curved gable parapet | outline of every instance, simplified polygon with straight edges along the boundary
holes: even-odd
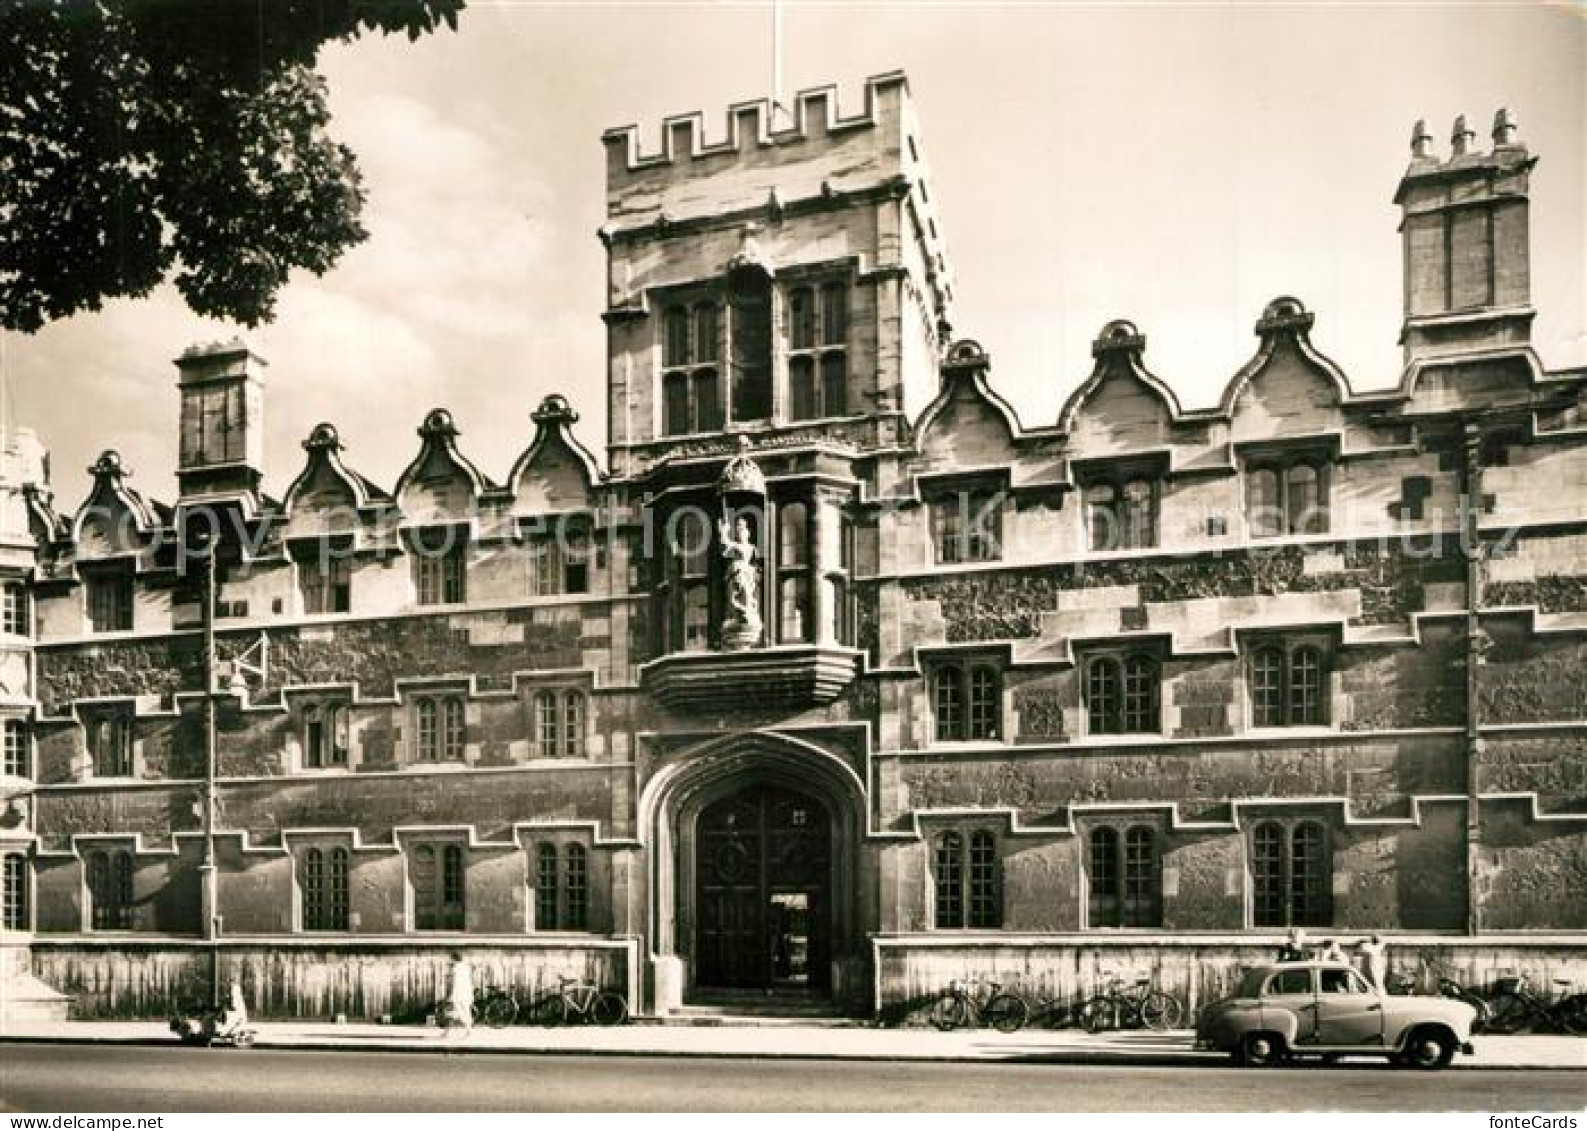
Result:
[[[94,478],[94,487],[72,520],[70,532],[77,559],[117,556],[142,551],[163,524],[158,506],[146,500],[139,493],[126,485],[125,481],[132,473],[115,450],[106,450],[88,470]]]
[[[420,452],[399,478],[395,492],[396,500],[406,522],[415,523],[456,521],[471,518],[477,499],[495,486],[458,450],[456,439],[459,433],[450,413],[442,407],[430,410],[418,431],[422,441]]]
[[[71,527],[70,520],[55,511],[52,498],[48,490],[33,484],[25,484],[22,490],[27,517],[29,534],[39,546],[48,546],[65,540],[70,537]]]
[[[579,442],[571,427],[580,417],[564,396],[553,394],[546,397],[532,415],[537,430],[531,445],[515,462],[508,478],[508,488],[513,498],[512,509],[515,513],[544,513],[582,509],[593,504],[595,489],[603,478],[595,457]]]
[[[1548,373],[1536,351],[1530,345],[1510,345],[1481,350],[1470,350],[1448,356],[1411,359],[1403,372],[1398,392],[1410,412],[1432,412],[1505,408],[1525,405],[1572,378],[1568,374],[1562,379]]]
[[[1144,366],[1143,356],[1146,338],[1133,323],[1123,320],[1108,322],[1092,345],[1093,372],[1066,400],[1058,420],[1058,430],[1071,438],[1072,447],[1087,448],[1089,440],[1101,440],[1108,449],[1159,445],[1167,442],[1171,425],[1183,414],[1174,390]]]
[[[361,475],[346,466],[341,454],[344,449],[335,426],[322,421],[301,444],[308,455],[303,469],[287,490],[281,507],[286,536],[354,529],[359,525],[359,512],[388,500],[388,496]]]
[[[1014,442],[1023,431],[1014,408],[991,388],[988,378],[991,357],[976,342],[962,339],[951,346],[941,367],[941,386],[938,394],[912,427],[917,449],[926,461],[945,460],[973,466],[987,462],[994,454],[986,448],[1003,448],[1011,458]]]
[[[1347,378],[1337,364],[1316,349],[1308,335],[1316,319],[1297,298],[1286,296],[1270,301],[1254,329],[1261,342],[1256,353],[1229,381],[1219,401],[1219,414],[1231,420],[1234,434],[1249,432],[1265,436],[1314,432],[1338,428],[1342,406],[1353,398]]]

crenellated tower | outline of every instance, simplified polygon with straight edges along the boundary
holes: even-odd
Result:
[[[607,299],[611,464],[616,476],[638,474],[670,451],[722,445],[723,433],[838,433],[861,448],[891,445],[935,393],[941,348],[952,319],[952,281],[905,77],[895,72],[868,80],[859,112],[841,114],[833,88],[801,92],[786,125],[774,122],[766,100],[735,104],[727,113],[725,138],[707,141],[701,113],[666,118],[657,150],[644,152],[634,126],[607,131]]]

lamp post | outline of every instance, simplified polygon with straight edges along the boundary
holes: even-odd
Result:
[[[201,664],[204,747],[204,788],[202,800],[203,853],[200,867],[201,937],[210,944],[212,1006],[218,1009],[221,1003],[219,946],[220,922],[218,903],[218,869],[216,857],[215,832],[218,803],[216,780],[217,751],[215,605],[215,557],[217,541],[213,530],[207,530],[200,539],[191,540],[188,547],[198,558],[202,635]]]

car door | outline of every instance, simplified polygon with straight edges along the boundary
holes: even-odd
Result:
[[[1330,1046],[1356,1046],[1381,1047],[1384,1039],[1384,1011],[1380,995],[1370,987],[1359,973],[1347,967],[1323,967],[1318,970],[1318,989],[1316,1017],[1316,1044]]]
[[[1294,1044],[1299,1045],[1315,1043],[1317,1006],[1312,967],[1297,966],[1278,970],[1268,979],[1262,995],[1261,1004],[1264,1027],[1283,1032],[1289,1027],[1284,1020],[1286,1016],[1294,1018]]]

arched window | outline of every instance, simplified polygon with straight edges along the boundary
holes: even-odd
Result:
[[[1087,923],[1092,928],[1145,928],[1161,926],[1161,870],[1155,831],[1147,825],[1130,825],[1121,832],[1117,827],[1103,825],[1092,829],[1089,841],[1090,874],[1088,878],[1089,896]]]
[[[438,708],[435,699],[426,697],[418,700],[415,707],[418,755],[421,761],[433,762],[439,760],[438,719]]]
[[[964,925],[964,847],[962,834],[950,831],[942,833],[937,840],[935,855],[935,929],[962,929]]]
[[[935,709],[936,737],[937,741],[955,741],[963,733],[965,699],[962,667],[946,665],[937,669],[934,674],[933,700]]]
[[[989,829],[975,829],[967,835],[955,830],[943,831],[936,839],[933,859],[934,883],[934,926],[938,930],[997,929],[1002,925],[1002,904],[1001,865],[996,834]]]
[[[1152,927],[1160,925],[1161,870],[1153,829],[1137,825],[1129,828],[1125,835],[1123,883],[1123,925],[1127,927]]]
[[[1087,669],[1087,708],[1090,734],[1118,734],[1122,728],[1122,676],[1120,662],[1115,657],[1103,657],[1092,660]]]
[[[1252,725],[1258,727],[1319,726],[1327,723],[1326,666],[1322,649],[1312,644],[1265,644],[1252,651],[1249,663],[1249,683]]]
[[[1332,862],[1324,826],[1313,819],[1292,822],[1265,821],[1254,827],[1251,844],[1254,925],[1260,927],[1331,926]]]
[[[3,906],[3,914],[0,919],[6,929],[14,931],[25,931],[31,928],[31,918],[28,865],[26,857],[19,853],[6,853],[3,857],[3,867],[0,871],[0,881],[3,885],[3,896],[0,901]]]
[[[463,700],[459,697],[448,697],[442,700],[442,739],[441,756],[443,760],[454,761],[463,759],[465,743],[465,720]]]
[[[537,756],[547,758],[557,757],[559,753],[561,715],[556,691],[542,690],[535,694],[535,748]]]
[[[127,930],[133,927],[134,872],[131,854],[126,851],[95,851],[88,857],[88,881],[92,927],[97,930]]]
[[[1159,704],[1157,664],[1150,656],[1132,655],[1124,660],[1123,732],[1128,733],[1149,733],[1159,730]]]
[[[559,925],[557,912],[559,900],[558,885],[558,853],[555,844],[543,843],[537,847],[535,904],[536,910],[535,926],[537,930],[557,930]]]
[[[968,927],[975,929],[995,929],[1001,926],[1001,895],[1000,874],[996,838],[992,832],[983,829],[973,832],[970,839],[969,870],[969,908]]]
[[[328,852],[313,846],[305,852],[301,869],[300,884],[302,899],[301,927],[307,931],[346,931],[349,924],[349,854],[345,848],[335,847]]]
[[[969,689],[965,731],[965,738],[970,740],[991,739],[998,737],[1001,727],[1001,682],[998,670],[988,665],[975,665],[969,669]]]
[[[755,421],[770,418],[772,405],[771,386],[771,280],[764,270],[751,266],[734,271],[728,281],[730,309],[730,346],[732,419],[736,421]]]
[[[1124,656],[1106,655],[1093,658],[1086,665],[1085,695],[1089,733],[1099,735],[1139,733],[1154,733],[1160,729],[1160,693],[1159,670],[1156,660],[1150,655],[1137,653]]]
[[[588,911],[588,890],[587,853],[583,845],[575,843],[567,845],[566,860],[566,926],[568,930],[581,931],[587,929]]]
[[[581,691],[573,690],[565,693],[563,700],[563,723],[564,755],[568,757],[583,757],[585,752],[586,710],[585,697]]]
[[[1122,915],[1119,860],[1120,858],[1118,831],[1111,826],[1100,826],[1091,831],[1089,840],[1090,869],[1088,878],[1089,904],[1088,924],[1094,927],[1112,927],[1121,925]]]
[[[462,930],[465,922],[465,881],[463,848],[460,844],[450,843],[442,845],[422,844],[414,847],[411,868],[411,882],[414,898],[414,924],[416,930]]]

